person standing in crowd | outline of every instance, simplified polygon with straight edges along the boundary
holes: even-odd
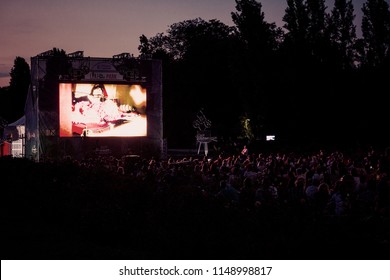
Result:
[[[244,145],[243,149],[241,151],[241,155],[246,156],[250,153],[249,152],[248,149],[246,145]]]

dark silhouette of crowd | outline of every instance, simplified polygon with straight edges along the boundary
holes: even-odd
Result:
[[[389,177],[390,155],[389,148],[382,150],[369,149],[356,153],[323,150],[301,153],[288,152],[240,153],[226,153],[222,151],[212,156],[169,157],[160,159],[127,155],[116,157],[109,155],[78,159],[68,155],[61,161],[45,159],[38,163],[30,160],[4,157],[0,159],[2,174],[2,259],[381,259],[389,257],[390,247],[390,181]]]

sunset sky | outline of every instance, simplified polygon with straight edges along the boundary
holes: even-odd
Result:
[[[84,51],[84,56],[97,57],[111,57],[116,54],[127,52],[138,56],[139,37],[143,34],[150,38],[160,32],[165,32],[171,24],[199,17],[205,20],[217,19],[228,25],[232,26],[231,13],[235,11],[235,0],[96,0],[92,1],[80,0],[0,0],[0,87],[9,86],[9,73],[17,56],[22,57],[30,64],[31,57],[55,47],[62,49],[69,53],[76,51]],[[282,19],[286,6],[286,0],[259,0],[262,4],[265,17],[268,22],[275,22],[280,28],[283,24]],[[364,0],[353,0],[354,4],[358,34],[360,33],[361,7]],[[333,6],[333,0],[327,0],[328,13]]]

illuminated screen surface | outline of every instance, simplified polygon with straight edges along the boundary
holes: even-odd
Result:
[[[78,137],[82,136],[95,137],[122,137],[147,136],[147,127],[146,104],[147,95],[146,90],[139,85],[106,84],[98,83],[60,83],[59,88],[60,135],[60,137]]]

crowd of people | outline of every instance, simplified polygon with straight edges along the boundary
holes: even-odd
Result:
[[[390,248],[390,148],[378,151],[372,148],[354,153],[321,150],[309,153],[275,152],[252,153],[245,147],[241,152],[229,154],[222,151],[212,156],[167,157],[159,159],[125,155],[121,157],[107,155],[81,159],[66,156],[62,161],[48,160],[36,163],[26,159],[0,159],[7,179],[2,189],[4,222],[6,226],[5,255],[18,258],[109,258],[142,259],[146,258],[257,259],[381,259]]]

